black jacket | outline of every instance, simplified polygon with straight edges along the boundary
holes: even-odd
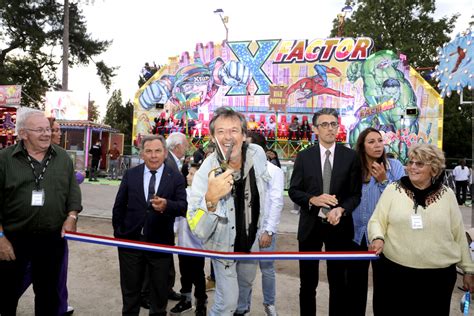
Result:
[[[176,216],[185,216],[187,208],[186,192],[185,190],[184,179],[180,172],[170,167],[165,163],[163,172],[156,195],[167,199],[167,208],[162,214],[155,211],[147,203],[144,193],[143,177],[144,173],[144,163],[127,171],[124,176],[117,194],[113,210],[112,222],[114,230],[114,236],[118,238],[133,240],[140,240],[140,236],[143,228],[145,241],[159,244],[174,245],[174,234],[173,227]]]

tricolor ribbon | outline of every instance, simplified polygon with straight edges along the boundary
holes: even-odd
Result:
[[[76,241],[109,246],[126,248],[166,253],[192,256],[207,257],[215,259],[234,260],[372,260],[378,258],[374,251],[364,252],[254,252],[250,253],[232,252],[222,252],[174,246],[149,243],[95,235],[75,232],[68,232],[64,234],[66,239]]]

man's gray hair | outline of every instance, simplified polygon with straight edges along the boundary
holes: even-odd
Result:
[[[27,128],[26,123],[31,117],[36,116],[40,116],[45,117],[44,112],[43,112],[39,110],[32,109],[28,109],[30,110],[25,110],[20,113],[17,112],[16,126],[18,134],[22,130],[23,130]]]
[[[161,135],[150,135],[143,137],[143,138],[141,142],[140,150],[142,151],[144,149],[145,143],[151,141],[156,140],[160,140],[165,148],[166,150],[166,143],[165,138]]]
[[[166,145],[167,149],[171,151],[175,149],[178,145],[182,144],[183,145],[186,143],[187,139],[186,140],[186,135],[180,132],[172,132],[174,133],[170,133],[166,140]]]

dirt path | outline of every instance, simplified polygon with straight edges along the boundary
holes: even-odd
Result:
[[[69,304],[75,307],[75,315],[97,316],[120,315],[122,303],[120,289],[117,252],[115,248],[99,245],[70,241],[69,245],[70,249],[68,286],[69,290]],[[298,315],[299,310],[298,303],[299,282],[297,261],[277,261],[276,265],[277,275],[277,308],[279,315],[286,316]],[[111,219],[101,219],[82,216],[78,225],[78,231],[86,233],[108,236],[112,236]],[[326,277],[325,262],[321,262],[320,277],[317,300],[318,304],[318,314],[327,316],[328,296],[328,287]],[[259,271],[254,287],[251,315],[259,316],[264,315],[262,306],[261,277]],[[34,297],[31,286],[19,302],[18,315],[33,315],[34,305],[33,301]],[[295,234],[284,234],[278,235],[277,246],[277,251],[296,251],[297,243]],[[452,298],[451,315],[460,315],[459,308],[459,302],[462,292],[456,289]],[[177,266],[177,276],[175,290],[179,291],[179,270]],[[372,315],[370,298],[367,309],[367,315]],[[213,292],[208,292],[210,304],[213,300]],[[174,306],[175,302],[169,301],[168,310]],[[148,311],[142,309],[140,315],[148,315]],[[182,315],[192,316],[192,311]],[[373,295],[370,287],[369,292],[369,298]],[[206,270],[209,265],[206,261]]]

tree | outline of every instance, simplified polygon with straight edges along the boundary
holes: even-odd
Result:
[[[358,0],[345,2],[355,8],[350,18],[345,19],[343,37],[371,37],[374,41],[374,51],[387,49],[397,52],[401,52],[407,55],[411,66],[415,68],[421,67],[430,68],[437,65],[436,58],[437,54],[436,49],[450,41],[449,35],[453,30],[458,14],[436,20],[432,17],[436,8],[434,0]],[[469,157],[472,150],[472,144],[470,136],[472,132],[471,115],[470,111],[458,110],[459,104],[459,97],[454,95],[450,98],[445,98],[444,107],[443,146],[447,157]],[[338,22],[335,18],[330,35],[336,36],[338,29]],[[434,80],[428,80],[432,86],[436,87]]]
[[[88,102],[88,120],[93,122],[97,122],[99,117],[99,113],[98,106],[94,103],[96,102],[92,100]]]
[[[119,131],[125,135],[124,140],[124,144],[132,144],[133,114],[134,107],[133,104],[130,100],[124,105],[122,105],[122,95],[121,90],[114,90],[112,95],[108,102],[106,114],[104,119],[104,123],[109,125],[114,128],[118,129]],[[130,152],[123,152],[126,154],[130,154]],[[126,147],[125,150],[130,149]]]
[[[465,105],[467,106],[460,105],[460,97],[457,93],[453,93],[451,97],[444,99],[444,112],[443,145],[443,149],[445,152],[447,157],[454,158],[462,158],[471,157],[472,151],[472,113],[471,111],[472,105]],[[465,96],[470,93],[468,89],[464,89]]]
[[[21,84],[27,98],[22,100],[24,104],[33,107],[41,108],[43,96],[48,89],[58,88],[60,84],[56,75],[57,66],[61,61],[61,57],[54,54],[62,44],[63,18],[63,5],[56,1],[46,0],[31,1],[27,0],[0,0],[0,84]],[[70,4],[70,19],[69,30],[70,34],[69,59],[69,65],[88,65],[92,60],[96,65],[98,74],[106,89],[110,88],[112,79],[116,68],[107,66],[103,61],[94,62],[93,58],[106,51],[112,42],[93,39],[87,31],[85,18],[76,4]]]
[[[449,35],[452,31],[458,16],[446,17],[436,20],[432,17],[436,8],[434,0],[358,0],[354,1],[345,1],[355,9],[351,16],[345,20],[343,33],[344,37],[371,37],[374,41],[374,51],[386,49],[396,52],[402,52],[408,56],[410,64],[414,68],[435,66],[436,48],[441,46],[450,40]],[[330,35],[337,36],[338,22],[335,18]]]

